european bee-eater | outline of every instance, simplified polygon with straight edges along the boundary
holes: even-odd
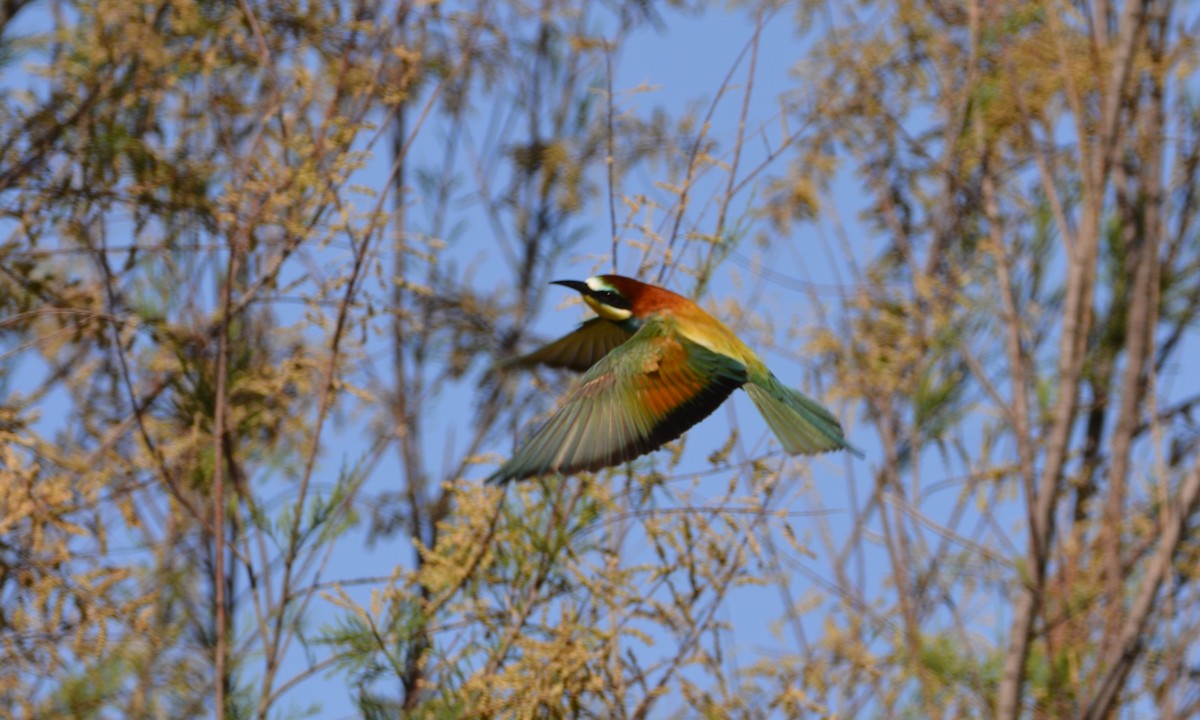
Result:
[[[590,278],[585,282],[569,280],[554,282],[576,290],[598,315],[564,337],[519,359],[520,363],[537,363],[587,372],[568,400],[489,481],[499,483],[551,473],[568,474],[613,466],[652,451],[677,437],[713,412],[736,389],[743,386],[789,455],[810,454],[845,449],[861,456],[846,440],[837,419],[818,403],[783,385],[755,354],[729,328],[688,299],[673,292],[626,277],[609,274]]]

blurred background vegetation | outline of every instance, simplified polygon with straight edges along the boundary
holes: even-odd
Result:
[[[0,715],[13,718],[558,717],[1194,717],[1200,714],[1200,550],[1195,358],[1200,295],[1197,7],[1167,0],[880,0],[713,5],[637,0],[263,2],[259,0],[6,0],[0,10]],[[491,489],[478,482],[546,414],[574,377],[506,370],[502,363],[583,316],[559,311],[550,331],[548,280],[615,270],[691,294],[791,371],[776,371],[836,408],[868,460],[789,458],[733,410],[647,458],[598,474]],[[701,17],[739,51],[693,102],[660,102],[652,87],[615,85],[619,68],[656,61],[646,42]]]

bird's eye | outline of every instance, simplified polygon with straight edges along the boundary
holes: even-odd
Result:
[[[619,310],[629,310],[631,307],[630,301],[620,293],[614,290],[608,289],[598,289],[592,291],[590,295],[592,299],[602,305]]]

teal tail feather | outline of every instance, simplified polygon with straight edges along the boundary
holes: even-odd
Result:
[[[752,378],[744,387],[754,403],[784,447],[785,451],[791,455],[802,455],[822,453],[837,450],[847,450],[861,459],[865,457],[862,452],[850,444],[846,439],[841,425],[829,411],[817,402],[794,390],[785,386],[772,374],[767,371],[765,379],[757,380]]]

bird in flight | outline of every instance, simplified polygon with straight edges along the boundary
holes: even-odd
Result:
[[[497,484],[554,473],[565,475],[613,466],[653,451],[707,417],[738,388],[744,388],[786,450],[791,456],[844,450],[863,455],[847,442],[838,420],[819,403],[782,384],[753,351],[726,326],[689,299],[668,290],[619,275],[606,274],[583,281],[566,280],[553,282],[578,291],[598,316],[587,321],[570,334],[517,360],[521,364],[538,364],[586,372],[571,396],[488,481]]]

